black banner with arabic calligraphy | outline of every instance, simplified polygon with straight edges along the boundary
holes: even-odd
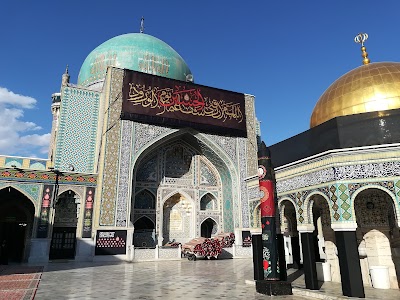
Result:
[[[121,118],[135,121],[174,127],[190,127],[202,131],[213,133],[220,133],[233,136],[246,136],[245,102],[244,94],[203,86],[187,82],[180,81],[143,73],[134,71],[125,70],[125,75],[123,85],[123,100]]]

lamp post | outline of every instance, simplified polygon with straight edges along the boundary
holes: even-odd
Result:
[[[54,184],[53,194],[51,202],[51,207],[54,209],[58,199],[59,183],[59,178],[62,173],[60,170],[56,169],[53,168],[55,167],[49,167],[49,170],[55,174],[55,186]]]

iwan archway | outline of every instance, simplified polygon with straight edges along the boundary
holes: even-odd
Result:
[[[22,262],[26,260],[29,253],[29,243],[32,233],[32,229],[34,221],[35,207],[31,200],[21,192],[12,187],[7,187],[0,190],[0,243],[6,242],[7,255],[7,259],[9,263],[18,262]]]
[[[131,220],[133,224],[140,218],[146,216],[156,224],[156,243],[160,246],[164,245],[172,240],[179,242],[185,242],[201,235],[201,225],[209,218],[215,221],[216,226],[210,227],[217,231],[233,231],[233,207],[232,203],[237,195],[234,190],[236,174],[229,159],[218,155],[209,141],[198,139],[198,135],[193,135],[188,132],[184,131],[163,138],[150,146],[140,154],[136,161],[133,177],[132,186]],[[143,196],[142,190],[146,190],[146,195],[155,195],[155,209],[140,206]],[[204,199],[212,195],[212,199],[206,203]]]

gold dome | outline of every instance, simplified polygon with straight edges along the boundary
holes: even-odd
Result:
[[[361,66],[345,74],[335,81],[322,95],[315,106],[311,116],[310,125],[311,128],[316,126],[335,117],[361,113],[394,109],[400,108],[400,63],[392,62],[380,62],[378,63],[373,63]]]

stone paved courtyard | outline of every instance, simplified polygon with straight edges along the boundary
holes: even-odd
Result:
[[[183,259],[179,261],[144,262],[136,263],[120,263],[116,264],[104,263],[82,263],[64,262],[50,263],[46,266],[35,298],[36,300],[55,299],[211,299],[270,299],[269,296],[259,294],[255,292],[255,287],[244,282],[253,278],[252,259],[206,260],[198,260],[194,262]],[[299,296],[282,296],[274,298],[283,299],[306,299]]]

